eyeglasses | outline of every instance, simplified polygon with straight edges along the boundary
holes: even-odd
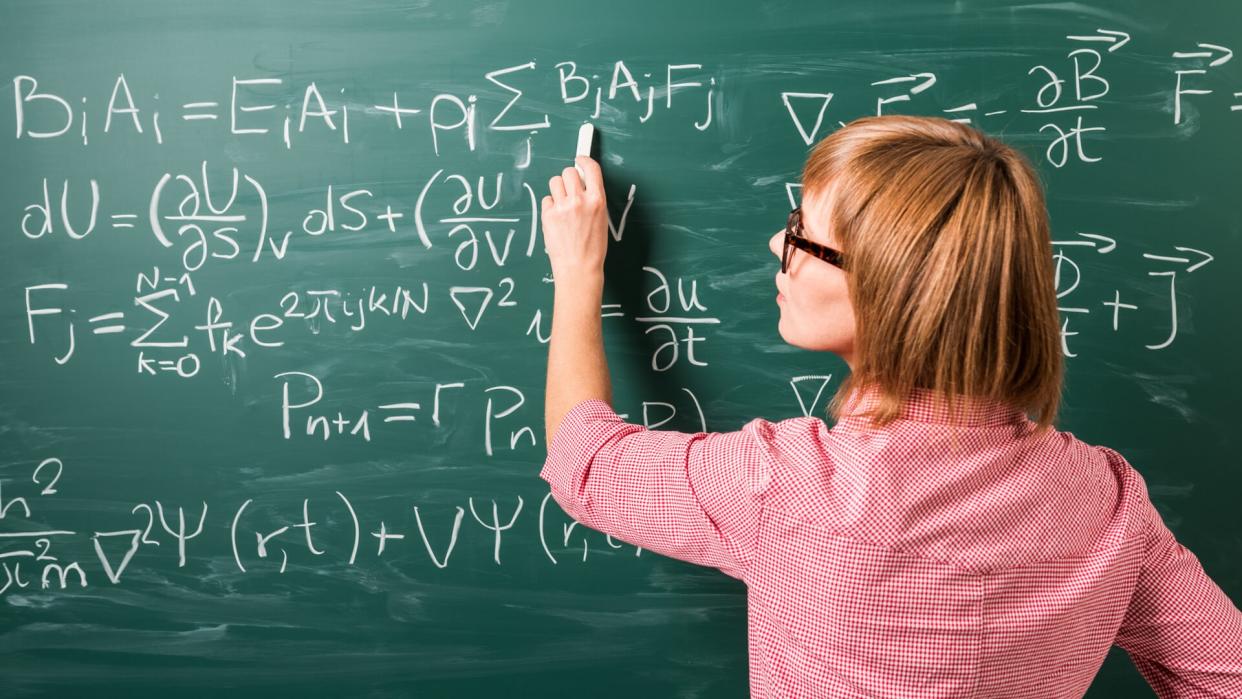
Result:
[[[798,248],[837,267],[842,268],[843,262],[843,256],[841,252],[810,240],[804,236],[801,217],[801,207],[795,207],[789,214],[786,226],[782,256],[781,272],[787,273],[792,248]]]

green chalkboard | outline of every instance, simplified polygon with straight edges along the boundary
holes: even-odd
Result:
[[[746,590],[739,581],[615,541],[568,520],[537,475],[545,454],[542,394],[553,287],[535,216],[549,177],[568,164],[580,123],[595,123],[613,221],[603,313],[617,412],[662,429],[733,431],[751,419],[820,415],[847,368],[838,358],[785,346],[778,334],[769,236],[785,223],[808,147],[843,122],[880,111],[961,118],[1019,147],[1037,163],[1048,190],[1068,367],[1060,429],[1119,450],[1141,471],[1166,522],[1232,599],[1242,599],[1239,329],[1242,60],[1233,59],[1242,6],[1117,0],[1104,3],[638,2],[633,3],[316,1],[98,3],[41,0],[0,5],[0,163],[0,683],[6,696],[450,696],[747,697]],[[1114,648],[1088,696],[1151,695],[1127,657]]]

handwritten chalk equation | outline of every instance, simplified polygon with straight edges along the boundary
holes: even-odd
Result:
[[[1067,52],[1062,62],[1033,65],[1026,74],[1036,82],[1033,103],[1015,110],[1008,108],[986,108],[976,100],[938,110],[953,121],[985,127],[986,123],[1016,111],[1020,115],[1041,115],[1052,120],[1041,124],[1037,130],[1049,138],[1044,151],[1045,161],[1059,169],[1072,162],[1095,163],[1104,158],[1090,151],[1084,137],[1092,133],[1105,134],[1108,129],[1101,121],[1101,99],[1108,95],[1112,87],[1105,65],[1109,55],[1130,44],[1130,35],[1125,32],[1100,28],[1093,34],[1065,36],[1078,46]],[[1242,111],[1242,92],[1233,91],[1232,102],[1198,97],[1215,94],[1219,89],[1205,87],[1222,78],[1219,68],[1230,61],[1234,53],[1227,46],[1199,41],[1193,50],[1178,50],[1171,53],[1173,79],[1168,83],[1168,110],[1173,125],[1185,127],[1187,109],[1197,116],[1198,110],[1187,96],[1205,100],[1205,106],[1227,107],[1230,112]],[[934,113],[943,101],[931,88],[937,84],[937,75],[931,71],[885,77],[872,82],[876,116],[885,114],[886,105],[916,106],[916,113]],[[824,119],[837,92],[789,90],[779,95],[798,137],[808,147],[824,136]],[[1103,53],[1089,44],[1108,44]],[[846,121],[837,118],[836,123],[843,126]]]
[[[84,588],[101,574],[110,584],[120,584],[139,551],[175,558],[179,569],[195,565],[191,548],[205,544],[205,532],[217,532],[227,542],[232,562],[239,573],[286,573],[290,565],[313,566],[324,555],[336,555],[353,567],[366,555],[379,560],[398,546],[412,545],[426,554],[426,562],[438,569],[447,569],[460,540],[490,546],[493,564],[502,566],[502,543],[509,537],[533,531],[545,559],[555,566],[571,555],[583,564],[589,561],[592,539],[602,536],[608,549],[616,551],[633,545],[583,526],[567,516],[559,516],[551,492],[543,494],[535,511],[523,517],[528,508],[522,495],[505,498],[466,496],[466,506],[452,505],[449,520],[427,514],[428,506],[412,505],[409,512],[411,519],[395,529],[393,523],[380,517],[368,523],[366,513],[345,493],[337,489],[320,498],[302,497],[300,511],[291,513],[252,496],[221,511],[204,500],[190,504],[169,503],[159,499],[132,505],[126,520],[114,523],[115,528],[86,531],[49,528],[40,514],[41,507],[62,494],[75,497],[71,487],[64,493],[67,466],[60,458],[48,457],[33,467],[28,480],[0,477],[0,519],[6,526],[0,533],[0,596],[31,590]],[[345,543],[338,551],[322,541],[327,538],[344,539]],[[93,555],[75,557],[67,551],[75,546],[89,550]],[[333,521],[345,536],[327,537]],[[644,415],[653,405],[671,409],[667,403],[644,403]],[[473,521],[463,528],[467,508]],[[643,547],[633,546],[635,557],[642,555]],[[212,559],[198,565],[211,567]]]
[[[414,130],[416,122],[430,140],[433,153],[441,157],[441,138],[457,135],[470,153],[478,148],[479,128],[502,132],[525,132],[524,151],[517,167],[529,166],[533,136],[553,125],[546,112],[538,120],[523,122],[515,115],[529,110],[523,97],[539,79],[537,63],[533,61],[488,72],[482,76],[508,101],[481,127],[479,94],[434,93],[420,102],[393,91],[391,104],[360,104],[352,101],[343,87],[326,95],[315,80],[295,87],[279,77],[230,77],[227,97],[217,95],[172,106],[184,132],[196,124],[226,124],[229,135],[253,138],[279,138],[290,151],[308,130],[334,134],[345,145],[351,144],[351,115],[385,123],[390,130]],[[79,138],[84,146],[89,145],[91,135],[107,135],[123,128],[150,138],[157,146],[165,143],[158,89],[152,86],[148,98],[137,98],[123,72],[116,77],[102,115],[92,115],[87,96],[66,96],[41,86],[38,76],[23,74],[12,78],[17,139]],[[624,60],[617,60],[605,81],[599,73],[581,74],[575,61],[562,61],[553,65],[561,105],[572,105],[586,101],[595,106],[587,118],[597,119],[606,112],[623,113],[632,107],[641,113],[638,123],[647,123],[659,109],[672,113],[676,94],[678,104],[692,100],[701,103],[701,115],[690,118],[695,130],[704,131],[712,124],[716,76],[704,75],[702,63],[666,64],[656,72],[634,73]],[[102,132],[94,125],[102,118]]]
[[[439,168],[428,177],[413,202],[376,202],[377,195],[368,188],[342,190],[329,183],[324,189],[321,204],[298,213],[297,224],[275,234],[268,192],[261,182],[231,166],[226,171],[224,192],[217,183],[214,194],[207,160],[193,173],[164,173],[153,184],[145,209],[144,228],[132,209],[107,214],[113,233],[143,232],[164,249],[179,251],[181,267],[188,272],[199,271],[211,260],[259,262],[268,258],[278,262],[287,257],[294,234],[304,239],[380,230],[392,234],[413,234],[425,251],[433,248],[433,237],[441,234],[449,242],[459,241],[455,250],[455,262],[462,271],[475,270],[484,241],[497,268],[503,268],[509,260],[515,235],[521,231],[524,243],[518,253],[527,258],[535,257],[538,234],[539,196],[527,181],[517,185],[521,196],[502,197],[506,187],[505,172],[471,178]],[[20,219],[20,231],[31,241],[61,234],[72,240],[83,240],[97,231],[103,201],[98,180],[73,184],[67,177],[57,185],[42,177]],[[638,187],[631,184],[617,220],[609,216],[609,229],[615,241],[621,242]],[[444,211],[428,211],[428,199],[452,201]],[[85,207],[76,219],[69,211]]]
[[[190,272],[166,274],[158,266],[137,275],[132,309],[114,310],[99,308],[87,312],[87,337],[129,335],[128,345],[138,350],[135,368],[140,375],[195,377],[202,365],[200,353],[245,359],[248,352],[284,347],[289,333],[301,328],[316,336],[328,327],[351,333],[365,332],[369,318],[399,321],[426,316],[436,298],[447,298],[465,331],[476,332],[490,313],[527,313],[526,335],[539,345],[551,341],[551,317],[542,307],[529,311],[513,297],[518,283],[511,277],[502,277],[496,287],[448,285],[433,297],[429,283],[421,282],[421,292],[398,285],[389,289],[371,285],[357,289],[295,289],[273,298],[271,311],[244,316],[231,315],[219,297],[209,295],[203,304]],[[721,319],[711,314],[699,298],[698,279],[681,277],[671,280],[656,267],[643,266],[648,279],[655,278],[643,300],[642,313],[630,319],[645,334],[663,340],[652,350],[650,366],[654,372],[666,372],[683,363],[704,368],[709,363],[696,357],[695,347],[711,337],[695,329],[720,324]],[[91,303],[95,297],[75,297],[69,282],[32,283],[23,289],[28,344],[59,343],[51,358],[59,365],[67,364],[77,353],[79,344],[78,300]],[[601,318],[627,318],[623,303],[601,303]],[[185,326],[177,320],[192,317],[190,331],[173,329]],[[161,355],[182,350],[170,359]],[[54,329],[60,331],[49,339],[48,332]]]

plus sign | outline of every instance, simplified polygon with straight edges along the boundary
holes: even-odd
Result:
[[[401,129],[403,125],[402,118],[402,114],[417,114],[422,111],[419,109],[404,109],[399,107],[398,96],[396,92],[393,93],[393,102],[391,107],[382,106],[378,105],[374,105],[378,111],[387,112],[393,112],[398,129]]]
[[[1103,305],[1114,307],[1113,320],[1113,330],[1118,331],[1118,322],[1119,310],[1122,308],[1137,310],[1137,306],[1129,304],[1124,304],[1119,301],[1119,290],[1115,290],[1115,300],[1112,302],[1103,302]]]
[[[338,433],[343,433],[345,428],[349,423],[348,419],[344,417],[342,413],[338,412],[336,419],[332,421],[338,428]]]
[[[379,543],[377,555],[382,555],[384,551],[386,542],[389,539],[404,539],[406,536],[399,534],[391,534],[387,533],[385,523],[381,520],[381,527],[379,532],[372,532],[372,535],[379,539]]]
[[[386,213],[377,217],[387,222],[390,232],[395,232],[395,228],[393,220],[403,218],[404,214],[400,213],[395,213],[390,205],[386,205]]]

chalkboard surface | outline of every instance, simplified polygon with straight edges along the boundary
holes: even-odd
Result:
[[[53,2],[0,4],[0,67],[10,87],[0,114],[0,618],[0,683],[6,696],[446,696],[747,697],[745,588],[739,581],[615,541],[567,519],[537,475],[545,455],[542,394],[553,288],[536,215],[549,178],[569,163],[580,123],[596,124],[612,219],[603,319],[618,413],[656,429],[732,431],[751,419],[820,415],[847,368],[837,357],[787,347],[776,332],[775,260],[765,245],[799,197],[798,176],[809,146],[851,118],[883,112],[960,118],[1021,148],[1037,163],[1048,190],[1068,372],[1060,429],[1121,451],[1143,474],[1168,525],[1233,600],[1242,599],[1238,394],[1242,61],[1235,59],[1242,7],[1231,3],[629,2]],[[1125,654],[1114,648],[1088,696],[1151,695]]]

